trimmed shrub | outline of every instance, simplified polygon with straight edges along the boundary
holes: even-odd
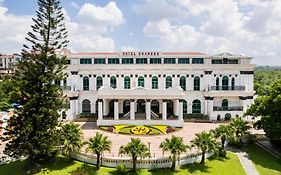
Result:
[[[119,173],[126,173],[128,169],[126,167],[124,164],[118,164],[116,168],[116,171]]]

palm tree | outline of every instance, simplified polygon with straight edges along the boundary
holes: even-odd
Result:
[[[234,138],[232,140],[239,145],[242,143],[242,140],[241,140],[243,136],[249,133],[248,131],[251,127],[251,126],[248,122],[244,121],[241,117],[237,117],[239,118],[232,119],[230,123],[230,126],[233,130],[234,134]]]
[[[64,124],[61,129],[61,142],[63,146],[63,153],[69,157],[67,158],[70,158],[71,152],[76,151],[80,149],[83,143],[82,139],[82,135],[83,135],[82,131],[79,125],[72,122],[70,123]]]
[[[170,158],[172,162],[171,170],[174,171],[175,171],[176,167],[176,160],[182,152],[185,152],[188,147],[189,149],[189,146],[184,144],[183,142],[183,138],[182,137],[178,137],[173,135],[171,139],[166,138],[160,145],[159,147],[163,149],[163,151],[170,151],[171,155]]]
[[[218,148],[218,144],[212,133],[203,131],[205,132],[198,133],[194,135],[196,135],[196,138],[191,141],[192,143],[192,147],[196,147],[200,149],[202,152],[202,158],[200,164],[204,164],[205,162],[205,153],[208,151],[212,151],[217,152]]]
[[[215,138],[220,138],[221,140],[221,150],[224,150],[224,146],[225,146],[226,139],[230,139],[232,137],[233,131],[231,127],[229,126],[231,125],[227,125],[221,124],[221,125],[213,130],[212,131],[214,135]]]
[[[112,144],[110,140],[109,140],[107,136],[102,136],[104,135],[97,132],[95,136],[95,137],[90,138],[88,142],[84,143],[88,145],[88,147],[86,149],[87,153],[89,151],[95,154],[96,154],[97,159],[96,168],[99,169],[100,167],[100,162],[101,156],[103,152],[108,151],[110,152],[111,148],[111,144]]]
[[[136,162],[138,157],[141,158],[151,157],[150,156],[150,152],[148,147],[143,143],[141,141],[139,138],[131,138],[131,142],[127,143],[127,145],[122,145],[119,150],[119,154],[125,154],[131,157],[132,157],[133,163],[133,172],[137,171],[136,170]]]

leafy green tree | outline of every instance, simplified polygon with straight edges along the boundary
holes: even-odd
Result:
[[[261,115],[261,119],[254,125],[258,127],[258,128],[262,128],[265,132],[267,137],[271,139],[272,141],[276,141],[281,142],[281,106],[281,79],[280,79],[274,83],[270,88],[270,93],[267,95],[259,96],[259,97],[255,99],[254,104],[251,105],[246,112],[245,115],[251,115],[256,117]]]
[[[61,129],[61,133],[60,137],[63,149],[63,153],[69,157],[70,158],[71,153],[80,149],[83,143],[82,138],[83,133],[79,125],[72,122],[70,123],[64,124]]]
[[[127,143],[127,145],[122,145],[119,150],[119,154],[125,154],[131,157],[132,157],[133,163],[133,172],[137,171],[136,170],[136,162],[138,157],[141,158],[151,157],[150,156],[150,151],[148,147],[144,144],[143,144],[139,138],[131,138],[131,142]]]
[[[202,152],[202,158],[200,164],[204,164],[205,162],[205,153],[208,151],[214,151],[216,153],[218,150],[218,144],[216,140],[211,132],[204,132],[206,131],[199,133],[195,134],[196,136],[196,138],[191,141],[192,143],[191,147],[195,147],[199,148]]]
[[[89,151],[95,154],[96,154],[97,160],[96,168],[99,169],[100,167],[100,160],[103,152],[112,150],[111,149],[111,144],[112,144],[110,140],[109,140],[107,136],[102,136],[104,135],[97,132],[95,136],[95,137],[90,138],[88,142],[85,143],[88,145],[86,151]]]
[[[9,100],[9,95],[13,88],[14,88],[10,77],[9,75],[6,75],[1,77],[2,79],[2,81],[0,81],[0,111],[7,111],[12,108],[12,107],[11,103],[14,102]]]
[[[232,119],[229,125],[230,125],[230,126],[233,130],[234,135],[233,136],[230,141],[235,144],[241,145],[242,141],[241,138],[247,134],[249,134],[249,130],[251,127],[251,125],[246,121],[245,121],[240,117],[239,117],[237,118]]]
[[[178,137],[173,135],[171,139],[166,138],[163,142],[162,141],[159,147],[163,149],[163,151],[169,151],[171,155],[170,158],[170,159],[172,162],[171,170],[174,171],[176,170],[176,161],[178,157],[179,157],[181,153],[185,152],[189,146],[184,144],[183,142],[183,138],[182,137]]]
[[[221,142],[220,155],[221,156],[226,156],[225,145],[225,143],[227,139],[231,139],[233,134],[233,130],[230,126],[230,125],[221,124],[221,125],[213,130],[212,131],[214,135],[215,138],[220,138]]]
[[[59,0],[38,0],[39,9],[36,11],[37,17],[33,19],[34,24],[31,26],[32,30],[26,38],[28,44],[24,45],[22,53],[22,61],[17,65],[17,69],[12,80],[14,89],[11,93],[11,98],[18,102],[22,107],[15,111],[16,114],[9,120],[9,128],[2,139],[10,141],[6,144],[5,153],[10,156],[14,157],[27,156],[29,161],[29,167],[39,161],[48,159],[55,156],[58,143],[57,137],[58,133],[58,119],[60,116],[59,112],[62,108],[64,102],[63,98],[64,96],[60,87],[54,84],[54,80],[62,80],[66,77],[62,70],[66,67],[66,58],[57,56],[55,51],[65,48],[68,42],[66,39],[67,33],[64,23],[64,17]]]

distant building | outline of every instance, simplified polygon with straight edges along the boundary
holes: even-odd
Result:
[[[254,92],[253,80],[255,64],[251,64],[252,57],[247,56],[224,53],[217,55],[209,55],[198,52],[110,52],[72,53],[69,51],[63,53],[68,59],[68,66],[65,71],[67,74],[67,81],[55,82],[66,87],[64,91],[70,100],[70,107],[63,119],[74,120],[78,114],[85,113],[94,113],[98,115],[97,125],[134,124],[142,125],[147,124],[160,125],[183,126],[183,119],[194,116],[205,115],[209,116],[210,120],[217,120],[242,116],[248,107],[252,104]]]
[[[6,74],[10,74],[14,73],[15,69],[15,64],[21,60],[21,55],[15,54],[11,55],[7,55],[3,54],[5,55],[0,54],[0,79],[2,75]]]

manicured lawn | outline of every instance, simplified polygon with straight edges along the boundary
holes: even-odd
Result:
[[[159,169],[154,171],[145,169],[139,170],[134,174],[143,175],[171,175],[169,174],[176,175],[188,175],[192,174],[199,175],[203,175],[207,174],[214,175],[227,175],[231,173],[231,175],[246,175],[239,161],[238,157],[234,154],[228,152],[227,158],[223,159],[215,159],[207,160],[205,165],[201,165],[197,163],[187,165],[180,168],[175,172],[172,172],[168,169]],[[79,167],[81,167],[90,175],[118,175],[115,168],[109,168],[103,167],[98,171],[95,170],[94,166],[90,165],[83,166],[83,163],[75,161],[71,162],[66,162],[64,158],[60,157],[56,163],[50,163],[42,167],[41,171],[36,175],[42,175],[46,174],[51,175],[67,175]],[[7,175],[20,175],[27,174],[24,168],[25,162],[14,162],[16,163],[11,163],[7,165],[0,166],[0,174]],[[125,173],[129,175],[133,173]]]
[[[261,175],[281,175],[281,161],[274,157],[264,150],[256,145],[252,144],[245,147],[244,149],[248,154],[250,159],[251,159],[254,164],[254,165],[258,171]]]

